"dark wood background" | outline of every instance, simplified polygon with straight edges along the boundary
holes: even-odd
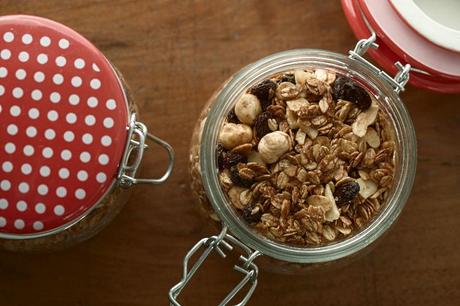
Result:
[[[59,21],[77,30],[98,46],[124,74],[140,107],[142,119],[154,133],[170,142],[176,148],[177,162],[173,176],[166,184],[158,186],[138,186],[128,205],[111,225],[95,238],[74,248],[56,254],[31,256],[7,253],[0,254],[0,306],[60,305],[78,306],[95,305],[167,305],[167,294],[170,287],[179,280],[183,255],[199,238],[216,233],[196,211],[188,187],[187,159],[191,130],[202,106],[214,90],[230,75],[242,67],[273,52],[294,48],[321,48],[343,53],[354,45],[355,39],[348,26],[338,1],[320,0],[256,1],[175,1],[171,0],[143,1],[61,1],[44,1],[0,0],[0,14],[35,14]],[[399,221],[372,252],[344,269],[301,276],[288,276],[261,272],[258,289],[249,305],[460,305],[460,96],[438,94],[409,87],[402,96],[412,115],[418,137],[418,173],[412,195]],[[233,260],[211,259],[205,270],[184,292],[183,305],[215,305],[239,279],[239,275],[232,271]],[[144,174],[159,174],[166,161],[158,149],[145,157]]]

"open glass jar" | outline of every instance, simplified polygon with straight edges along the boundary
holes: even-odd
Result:
[[[146,126],[137,120],[136,108],[122,77],[100,51],[81,35],[63,25],[44,18],[20,15],[0,17],[0,138],[2,143],[0,153],[0,249],[15,251],[49,251],[69,246],[93,236],[111,221],[128,199],[130,186],[140,183],[158,184],[165,181],[171,173],[173,164],[173,150],[167,143],[148,133]],[[165,173],[160,179],[142,179],[136,178],[148,139],[164,147],[169,155],[169,164]]]
[[[308,265],[335,261],[348,257],[365,249],[389,229],[400,213],[410,193],[416,170],[416,142],[415,133],[410,117],[398,95],[408,80],[409,66],[400,67],[400,72],[394,79],[365,60],[362,56],[375,40],[375,36],[368,39],[360,41],[348,57],[343,55],[321,50],[303,49],[286,51],[271,55],[247,66],[233,76],[213,95],[201,114],[192,138],[190,161],[192,181],[192,190],[198,199],[201,207],[212,220],[222,223],[223,229],[220,234],[200,241],[187,255],[184,262],[184,272],[182,280],[172,288],[169,295],[170,301],[173,305],[180,305],[177,301],[177,296],[212,250],[224,256],[224,249],[229,250],[236,245],[245,255],[240,257],[242,263],[234,269],[244,274],[244,279],[226,298],[221,305],[228,303],[246,284],[250,284],[247,294],[239,305],[245,305],[256,286],[258,269],[253,260],[261,255],[275,259],[277,264],[283,264],[287,270]],[[247,90],[276,74],[300,69],[321,69],[343,75],[366,88],[388,119],[392,128],[396,145],[394,159],[395,164],[394,183],[379,213],[363,227],[351,235],[332,243],[315,246],[301,246],[279,242],[269,239],[253,229],[233,207],[219,180],[218,154],[216,150],[219,142],[219,134],[232,108]],[[201,247],[205,248],[203,254],[189,271],[187,262]]]

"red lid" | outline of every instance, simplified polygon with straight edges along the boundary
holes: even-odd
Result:
[[[409,82],[415,86],[436,91],[450,93],[460,93],[460,53],[446,49],[430,41],[409,26],[388,1],[354,0],[342,0],[343,8],[351,27],[358,39],[371,37],[371,28],[377,35],[377,42],[379,46],[377,49],[368,49],[369,53],[385,71],[395,74],[397,70],[393,63],[398,61],[404,64],[409,64],[413,67],[426,71],[428,75],[411,70]]]
[[[0,19],[0,234],[26,235],[55,231],[77,220],[101,200],[115,182],[119,164],[123,155],[127,137],[128,111],[126,97],[119,79],[108,61],[100,51],[81,35],[63,25],[46,19],[29,16],[7,16]]]

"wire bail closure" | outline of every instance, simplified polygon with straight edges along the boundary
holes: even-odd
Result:
[[[136,184],[160,184],[168,179],[172,172],[175,160],[173,148],[165,141],[149,133],[146,126],[143,123],[136,121],[136,116],[134,112],[131,116],[128,128],[128,140],[126,144],[124,153],[117,177],[120,187],[128,188]],[[142,161],[144,152],[148,147],[145,140],[150,140],[156,143],[165,149],[168,155],[168,165],[164,174],[159,178],[136,178],[136,173]]]
[[[408,83],[410,71],[415,70],[419,73],[419,70],[413,69],[410,64],[403,65],[399,61],[394,64],[398,70],[398,72],[394,78],[384,71],[380,69],[367,60],[363,56],[369,48],[377,49],[379,46],[376,42],[377,37],[375,32],[371,31],[371,36],[366,39],[362,39],[358,41],[354,49],[349,51],[349,58],[356,60],[370,69],[381,77],[391,85],[396,93],[400,94],[399,93],[405,89],[405,85]]]
[[[247,284],[251,284],[245,296],[236,306],[244,306],[248,302],[256,288],[257,284],[258,268],[253,262],[258,256],[263,255],[258,251],[253,251],[239,240],[227,233],[227,227],[224,226],[219,235],[201,239],[194,247],[192,247],[183,260],[183,275],[181,281],[171,288],[169,292],[169,300],[171,306],[181,306],[177,299],[182,290],[211,253],[212,251],[216,251],[222,258],[226,257],[224,250],[233,251],[233,245],[235,245],[245,252],[245,256],[242,255],[238,258],[242,261],[242,265],[235,265],[234,269],[244,275],[243,278],[219,304],[219,306],[227,305]],[[203,246],[205,249],[189,271],[189,262],[192,256],[199,251]]]

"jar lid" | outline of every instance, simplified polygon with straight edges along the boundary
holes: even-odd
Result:
[[[449,50],[430,40],[412,28],[406,21],[408,19],[407,14],[399,15],[402,10],[396,11],[398,1],[394,1],[393,6],[389,1],[351,0],[342,0],[342,5],[350,25],[356,36],[360,39],[371,37],[372,31],[376,33],[378,48],[368,50],[369,54],[381,65],[383,69],[392,73],[397,73],[397,69],[394,65],[396,61],[405,64],[410,64],[414,69],[411,74],[409,82],[418,87],[440,92],[453,93],[460,93],[460,52]]]
[[[43,18],[19,15],[0,17],[0,198],[0,235],[24,236],[57,231],[79,220],[109,192],[117,179],[117,170],[124,154],[128,134],[127,129],[129,114],[127,99],[121,82],[113,68],[101,52],[85,38],[66,26]]]

